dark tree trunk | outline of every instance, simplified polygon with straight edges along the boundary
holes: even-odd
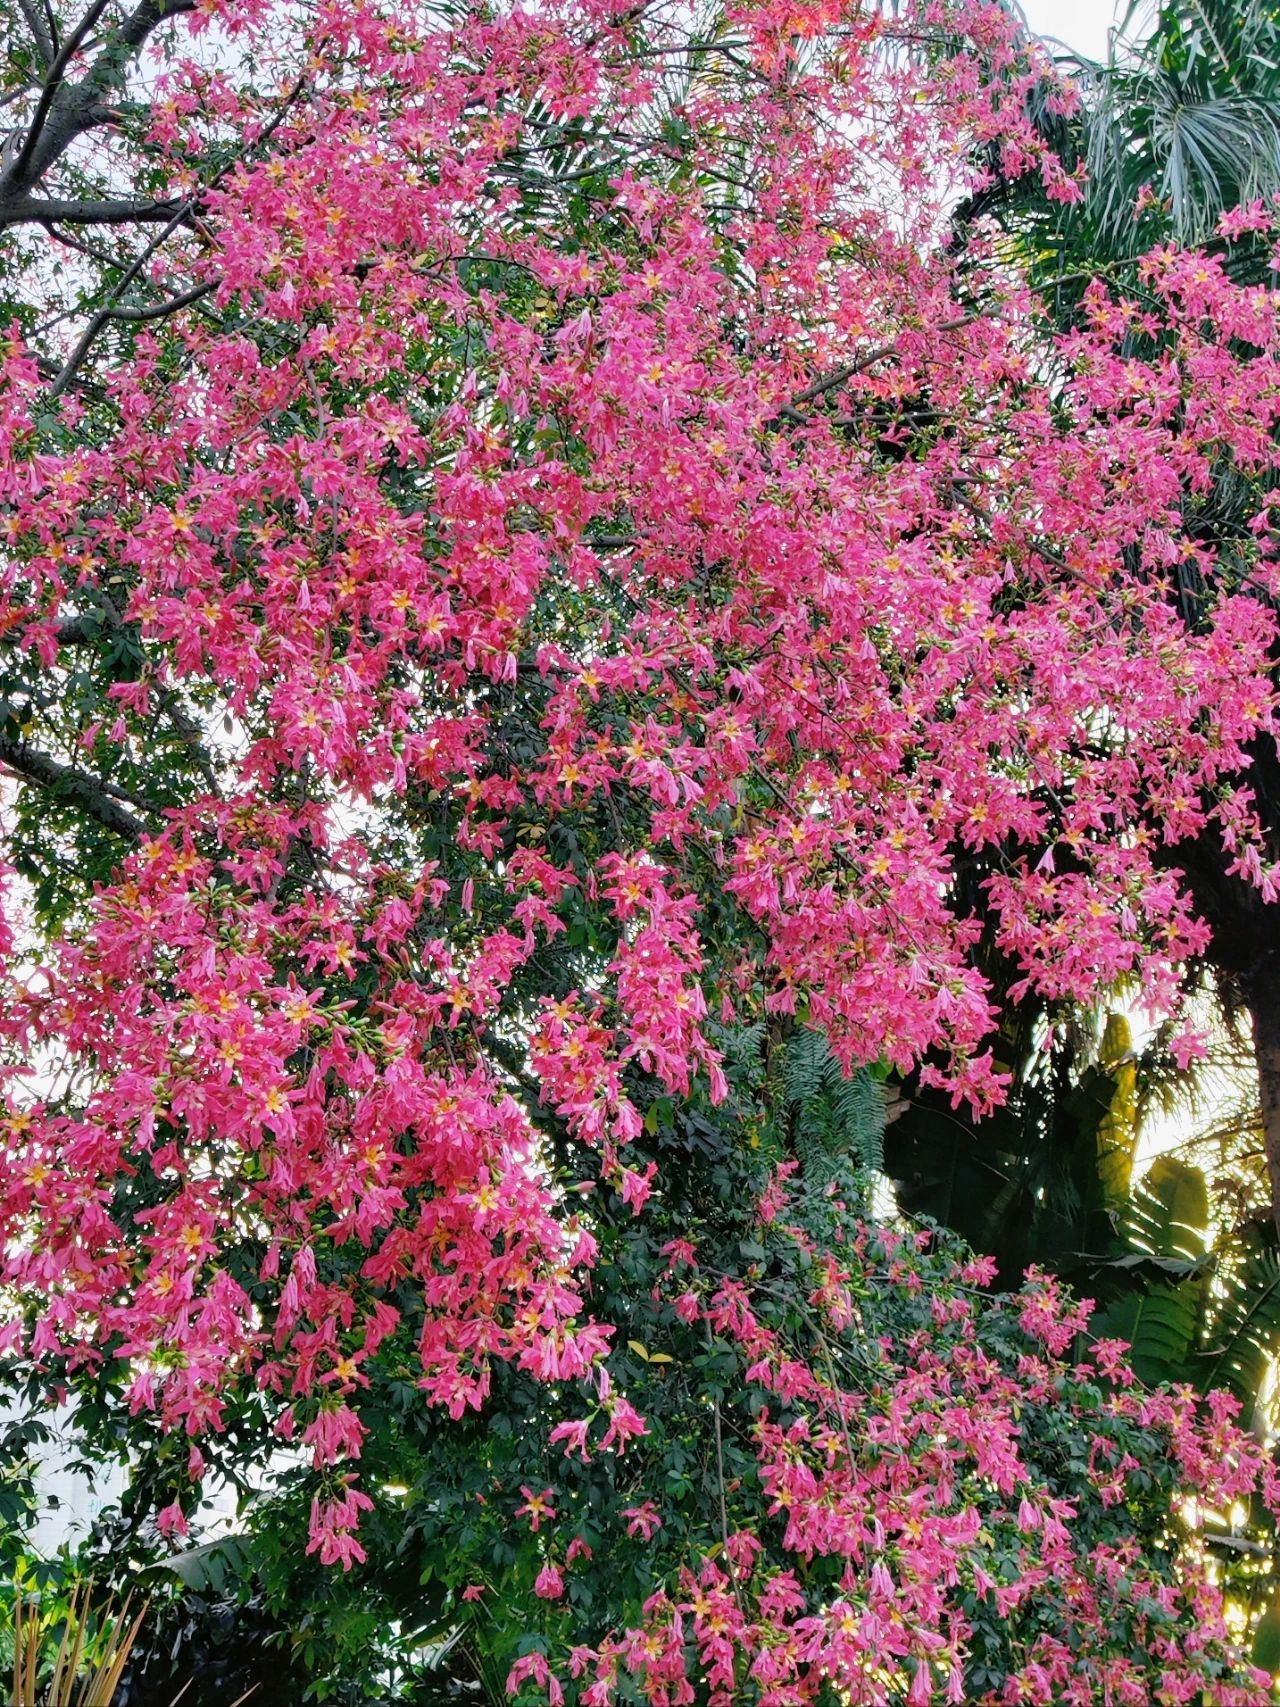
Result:
[[[1273,1220],[1280,1231],[1280,903],[1265,903],[1258,889],[1239,875],[1228,875],[1222,846],[1209,834],[1157,850],[1157,860],[1181,872],[1197,910],[1213,932],[1205,961],[1230,1012],[1242,1006],[1251,1016],[1260,1099],[1260,1119],[1268,1170]],[[1251,746],[1248,779],[1265,832],[1264,857],[1280,859],[1280,754],[1274,741],[1261,739]]]
[[[1262,1132],[1271,1188],[1273,1217],[1280,1231],[1280,983],[1270,982],[1262,989],[1257,980],[1249,994],[1249,1008],[1252,1018],[1260,1099]]]

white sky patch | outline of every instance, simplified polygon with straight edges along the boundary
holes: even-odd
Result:
[[[1107,38],[1109,29],[1120,22],[1127,8],[1123,3],[1118,7],[1109,0],[1021,0],[1021,8],[1031,29],[1041,36],[1063,44],[1066,48],[1094,60],[1105,60],[1107,53]]]

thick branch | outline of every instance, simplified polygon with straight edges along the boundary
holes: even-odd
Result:
[[[78,83],[66,83],[66,72],[105,10],[109,0],[95,0],[51,63],[23,144],[12,164],[0,176],[0,224],[14,223],[12,208],[33,203],[30,193],[77,137],[104,121],[104,98],[123,85],[127,68],[159,23],[194,9],[196,0],[143,0],[120,26],[107,32],[90,69]],[[72,215],[46,206],[43,217],[71,220]],[[86,203],[86,207],[114,205],[109,203]]]
[[[12,198],[0,198],[0,228],[26,223],[48,224],[52,222],[89,226],[157,223],[170,220],[183,204],[175,201],[160,202],[126,199],[68,200],[22,195]]]
[[[64,109],[75,105],[75,96],[84,85],[68,87],[65,83],[65,74],[71,62],[106,7],[108,0],[96,0],[69,35],[49,69],[33,117],[22,146],[13,164],[0,179],[0,192],[6,192],[39,178],[46,166],[35,166],[36,149],[61,95],[70,95],[60,103]],[[73,129],[67,133],[62,149],[68,146],[77,132]],[[52,154],[47,164],[58,155]]]
[[[76,804],[107,829],[130,840],[136,840],[148,833],[148,826],[107,794],[100,782],[88,774],[27,746],[24,742],[0,734],[0,763],[18,776]]]

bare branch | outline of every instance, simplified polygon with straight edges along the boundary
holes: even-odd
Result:
[[[218,797],[221,791],[210,753],[201,736],[198,726],[187,713],[174,690],[166,690],[164,697],[165,709],[174,728],[183,744],[187,747],[210,793]]]
[[[102,329],[113,317],[112,306],[141,273],[152,257],[178,227],[193,217],[199,196],[217,185],[250,149],[240,151],[234,159],[225,163],[209,182],[180,205],[168,223],[141,251],[114,287],[106,305],[93,316],[77,345],[51,385],[50,396],[56,398],[75,382],[76,375]],[[262,147],[284,121],[305,84],[305,73],[299,77],[280,103],[279,108],[254,142],[253,147]]]
[[[0,229],[23,223],[38,223],[46,226],[55,221],[76,225],[110,226],[139,223],[155,223],[168,220],[184,205],[174,201],[160,202],[127,199],[71,200],[22,195],[8,200],[0,199]]]
[[[99,265],[112,266],[116,264],[116,258],[107,251],[87,242],[81,237],[73,237],[68,233],[60,230],[56,224],[49,223],[44,227],[52,240],[85,255]]]
[[[124,307],[105,309],[101,312],[106,318],[126,322],[145,322],[163,318],[193,304],[215,289],[219,280],[210,280],[159,303],[143,307]]]
[[[139,274],[149,260],[192,211],[194,204],[193,199],[181,205],[169,222],[138,256],[122,276],[112,292],[107,304],[93,316],[77,344],[50,388],[50,398],[57,398],[69,387],[103,327],[112,319],[112,305]]]

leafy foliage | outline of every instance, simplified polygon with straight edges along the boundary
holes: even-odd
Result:
[[[1147,1381],[1176,1381],[1184,1378],[1201,1333],[1209,1282],[1204,1259],[1205,1230],[1208,1219],[1208,1196],[1201,1171],[1173,1157],[1160,1157],[1145,1176],[1134,1185],[1122,1212],[1122,1231],[1131,1250],[1113,1261],[1135,1269],[1149,1266],[1155,1277],[1142,1291],[1132,1291],[1106,1308],[1097,1320],[1098,1330],[1128,1342],[1135,1371]]]
[[[1218,1290],[1203,1337],[1200,1381],[1204,1386],[1227,1388],[1246,1406],[1256,1403],[1280,1347],[1280,1254],[1267,1229],[1256,1222],[1240,1231],[1231,1248],[1223,1252],[1221,1267],[1215,1276]]]
[[[1143,14],[1136,2],[1113,33],[1111,58],[1105,66],[1082,65],[1086,75],[1088,206],[1100,236],[1109,246],[1134,248],[1134,209],[1145,190],[1154,193],[1180,241],[1199,242],[1214,237],[1220,212],[1274,195],[1280,185],[1280,25],[1274,7],[1257,0],[1232,5],[1220,0],[1176,0],[1158,8],[1149,35],[1135,42],[1129,29]]]

